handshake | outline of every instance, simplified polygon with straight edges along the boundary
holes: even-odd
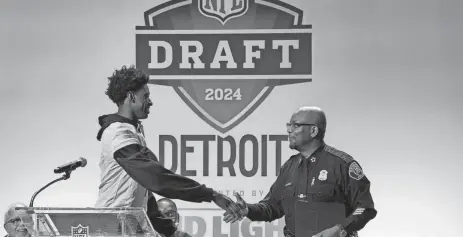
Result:
[[[232,223],[242,219],[247,216],[248,212],[248,207],[246,203],[237,192],[234,194],[237,200],[237,202],[235,202],[231,199],[225,195],[222,194],[215,191],[214,192],[214,198],[213,200],[215,204],[225,211],[223,220],[227,223],[231,222]]]

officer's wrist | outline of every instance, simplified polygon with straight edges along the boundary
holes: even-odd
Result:
[[[245,210],[244,208],[243,213],[244,211],[243,216],[246,216],[247,217],[252,210],[249,205],[249,204],[246,203],[245,206]]]
[[[249,212],[249,208],[247,204],[245,204],[245,206],[243,216],[247,216]]]

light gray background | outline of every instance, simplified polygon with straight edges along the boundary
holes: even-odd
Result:
[[[327,142],[349,153],[360,162],[372,183],[372,192],[380,214],[361,232],[361,236],[432,237],[461,235],[460,216],[462,152],[462,41],[463,4],[456,0],[372,0],[366,1],[294,0],[288,2],[304,10],[304,23],[313,24],[313,83],[278,87],[250,117],[234,129],[229,134],[238,138],[245,134],[284,134],[285,124],[294,110],[303,105],[317,105],[325,109],[328,117]],[[99,178],[98,163],[100,148],[95,138],[98,129],[97,116],[115,109],[104,94],[107,83],[106,77],[122,64],[135,64],[135,26],[144,24],[143,13],[162,1],[0,1],[0,105],[1,157],[0,176],[2,191],[0,205],[5,206],[16,201],[28,202],[34,191],[57,176],[51,172],[56,166],[83,156],[89,160],[87,167],[74,172],[70,180],[56,184],[45,191],[36,199],[36,206],[94,206]],[[215,130],[197,117],[169,87],[150,86],[155,106],[145,125],[149,146],[157,152],[157,135],[162,134],[218,134]],[[217,178],[212,176],[195,178],[215,188],[222,188],[220,182],[227,182],[227,187],[238,189],[245,183],[253,186],[248,188],[267,190],[276,177],[233,177]],[[191,156],[191,166],[200,168],[201,147],[197,146],[197,154]],[[197,205],[180,202],[181,207],[213,207],[212,204]],[[284,143],[284,160],[292,153]],[[257,201],[261,198],[246,196],[246,200]],[[215,155],[215,148],[211,148],[211,156]]]

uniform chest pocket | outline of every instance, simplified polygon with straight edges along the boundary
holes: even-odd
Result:
[[[294,185],[291,183],[286,183],[281,193],[281,199],[283,200],[294,196]]]
[[[336,185],[331,183],[323,183],[318,185],[312,189],[310,195],[312,196],[312,200],[318,202],[330,202],[337,201],[338,198],[336,196],[337,191],[336,189]]]
[[[336,185],[331,183],[322,183],[313,188],[314,193],[319,194],[329,195],[333,195],[335,191]]]

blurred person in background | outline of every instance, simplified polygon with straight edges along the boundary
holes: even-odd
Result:
[[[158,209],[162,215],[163,217],[171,219],[175,226],[178,228],[180,220],[180,216],[178,212],[177,206],[173,200],[166,198],[162,198],[157,201],[157,205]],[[192,236],[183,231],[179,230],[178,229],[175,235],[175,236],[180,237],[190,237]]]
[[[33,223],[33,217],[24,210],[15,210],[16,207],[29,207],[22,203],[14,203],[9,206],[4,216],[4,228],[8,234],[4,237],[30,237],[31,235],[29,231],[31,230]]]

